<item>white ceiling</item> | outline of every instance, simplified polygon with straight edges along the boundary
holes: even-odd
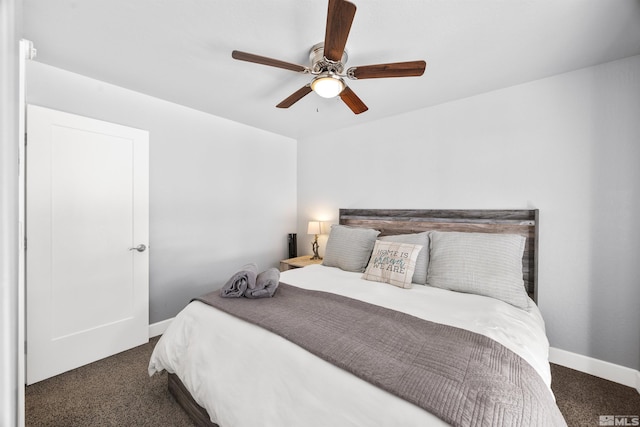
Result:
[[[422,77],[375,79],[346,82],[370,108],[356,117],[339,98],[327,100],[311,93],[289,109],[276,109],[275,105],[311,80],[309,75],[231,59],[231,51],[235,49],[307,66],[309,48],[324,39],[328,0],[24,0],[24,37],[34,42],[38,52],[37,61],[293,138],[329,131],[582,68],[616,59],[640,54],[640,0],[352,0],[358,7],[347,44],[349,66],[425,59],[428,67]]]

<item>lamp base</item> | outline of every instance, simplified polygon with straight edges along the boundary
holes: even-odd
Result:
[[[309,259],[314,260],[320,260],[323,259],[319,256],[318,252],[319,246],[317,240],[317,234],[314,241],[312,244],[313,256]]]

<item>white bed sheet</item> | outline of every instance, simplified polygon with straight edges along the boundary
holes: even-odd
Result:
[[[234,426],[387,426],[391,425],[414,426],[441,426],[446,424],[435,416],[334,366],[279,336],[199,302],[193,302],[178,314],[157,344],[149,362],[149,375],[165,370],[177,374],[195,399],[221,427]],[[525,359],[539,373],[551,392],[547,340],[542,316],[535,305],[527,312],[500,301],[481,296],[453,292],[416,284],[410,289],[402,289],[387,284],[362,280],[362,274],[319,265],[306,267],[281,273],[282,282],[308,289],[331,292],[411,314],[417,317],[473,331],[494,339]]]

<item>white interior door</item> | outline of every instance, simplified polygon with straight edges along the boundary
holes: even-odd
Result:
[[[33,383],[144,343],[148,341],[148,250],[130,250],[141,245],[148,246],[148,132],[36,106],[29,105],[27,112],[27,209],[26,216],[27,384]]]

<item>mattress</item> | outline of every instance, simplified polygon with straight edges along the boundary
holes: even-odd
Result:
[[[447,424],[431,414],[336,367],[277,335],[196,301],[191,303],[177,315],[154,349],[149,365],[149,375],[165,370],[178,376],[198,404],[205,408],[214,422],[222,426],[285,426],[294,425],[317,426],[335,425],[344,426],[438,426]],[[420,318],[469,330],[487,336],[513,351],[529,363],[541,377],[551,393],[548,348],[543,319],[534,303],[525,311],[498,300],[482,296],[455,292],[416,284],[410,289],[402,289],[387,284],[362,280],[362,274],[319,265],[283,272],[280,281],[306,289],[330,292],[410,314]]]

